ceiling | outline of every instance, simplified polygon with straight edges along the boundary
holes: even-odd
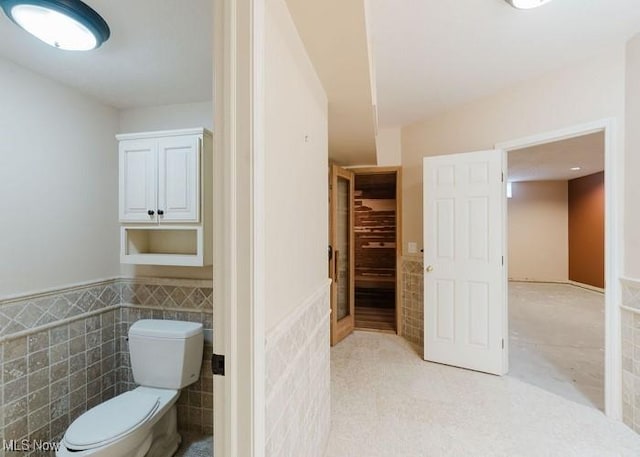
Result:
[[[212,12],[213,2],[209,0],[190,0],[186,2],[178,0],[138,0],[125,2],[109,0],[84,0],[102,15],[111,28],[111,38],[99,49],[87,53],[59,51],[42,43],[14,25],[4,14],[0,14],[0,56],[97,98],[108,105],[121,109],[158,105],[207,101],[212,99]]]
[[[604,170],[604,134],[600,132],[514,151],[508,152],[508,182],[555,180],[569,180],[599,172]],[[580,167],[580,171],[571,171],[572,167]]]
[[[370,77],[364,1],[346,0],[286,0],[291,14],[308,53],[327,94],[329,105],[329,155],[331,160],[341,165],[367,165],[376,164],[376,152],[374,126],[374,115]]]
[[[434,0],[327,0],[312,2],[308,0],[286,0],[300,34],[328,95],[330,159],[342,165],[376,164],[375,117],[381,128],[407,125],[508,86],[584,59],[614,45],[621,45],[640,28],[640,0],[556,0],[536,10],[523,11],[514,9],[501,0],[438,1]],[[87,53],[61,52],[43,44],[21,30],[0,13],[0,56],[77,89],[119,109],[212,100],[212,2],[208,0],[189,0],[188,5],[178,0],[138,0],[124,3],[107,0],[87,0],[110,24],[113,36],[100,49]]]
[[[556,0],[535,10],[516,10],[502,0],[466,0],[462,1],[434,0],[368,0],[371,4],[371,37],[375,59],[375,72],[379,128],[400,126],[422,120],[453,107],[490,94],[517,83],[588,58],[612,46],[622,45],[640,29],[640,0]]]

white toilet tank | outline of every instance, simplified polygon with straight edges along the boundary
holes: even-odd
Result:
[[[133,374],[135,382],[140,385],[150,387],[172,389],[180,389],[197,381],[199,377],[202,362],[203,348],[203,332],[201,323],[166,320],[139,320],[132,325],[129,330],[129,347]]]

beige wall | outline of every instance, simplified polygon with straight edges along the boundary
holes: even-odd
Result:
[[[379,130],[376,136],[376,148],[377,166],[397,166],[401,165],[402,155],[402,143],[401,136],[402,132],[401,128],[385,128]]]
[[[402,153],[404,200],[403,205],[404,223],[403,228],[404,250],[406,254],[408,242],[415,241],[422,245],[422,157],[434,155],[490,149],[497,143],[605,118],[616,117],[617,124],[615,153],[622,155],[624,146],[625,58],[624,48],[619,47],[580,64],[542,77],[533,79],[422,122],[404,128],[402,132]]]
[[[212,131],[213,121],[213,103],[211,101],[196,103],[176,104],[121,110],[119,114],[119,133],[124,133],[204,127]],[[125,277],[155,277],[201,279],[211,279],[213,275],[213,267],[181,267],[120,264],[120,274]],[[113,153],[117,155],[117,148]]]
[[[532,181],[512,183],[512,197],[508,201],[508,266],[510,279],[521,280],[564,282],[568,281],[568,188],[567,181]]]
[[[640,174],[640,131],[637,127],[640,123],[640,35],[636,35],[627,45],[626,80],[626,123],[634,128],[629,128],[626,133],[625,182],[625,244],[624,248],[625,262],[625,275],[634,278],[640,278],[640,223],[640,211],[638,205],[640,201],[640,186],[637,181]]]
[[[292,313],[327,280],[327,244],[328,240],[327,175],[328,151],[327,97],[307,55],[283,0],[268,0],[266,14],[265,78],[266,106],[266,174],[265,179],[266,229],[266,262],[268,266],[266,277],[266,327],[268,331]]]
[[[2,129],[0,139],[0,297],[117,276],[119,272],[118,248],[117,175],[118,169],[115,136],[118,128],[117,111],[95,100],[7,61],[0,59],[0,80],[3,84],[0,118]]]

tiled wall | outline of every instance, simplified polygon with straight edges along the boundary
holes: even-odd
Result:
[[[330,427],[330,366],[329,351],[330,347],[329,334],[329,285],[327,284],[315,293],[290,316],[267,335],[266,350],[266,417],[267,457],[301,456],[308,457],[323,457],[326,448]]]
[[[85,286],[69,288],[62,290],[31,295],[25,297],[8,300],[0,300],[0,338],[68,319],[90,312],[117,305],[121,302],[120,286],[118,281],[110,280]]]
[[[403,336],[419,350],[423,350],[424,331],[423,304],[423,284],[424,272],[423,261],[421,257],[403,257],[402,265],[403,309]]]
[[[639,311],[635,312],[625,309],[621,310],[622,327],[623,403],[623,419],[626,424],[640,434],[640,281],[623,280],[622,285],[622,304],[626,307]]]
[[[137,320],[150,318],[179,320],[203,323],[205,335],[205,342],[200,380],[184,389],[178,401],[178,424],[180,429],[213,435],[213,380],[211,368],[213,315],[212,292],[211,287],[200,287],[183,281],[177,285],[170,283],[148,283],[130,282],[122,284],[123,306],[121,310],[119,353],[119,366],[117,392],[121,393],[135,387],[130,365],[127,336],[130,325]]]
[[[201,381],[186,389],[179,399],[180,425],[182,429],[212,433],[212,383],[210,367],[212,317],[211,285],[203,286],[201,281],[181,281],[178,285],[165,281],[141,282],[114,280],[11,300],[0,300],[0,428],[0,439],[35,439],[49,441],[59,439],[70,423],[84,411],[132,387],[125,335],[131,322],[140,318],[179,319],[202,322],[207,332]],[[0,457],[6,456],[0,444]]]

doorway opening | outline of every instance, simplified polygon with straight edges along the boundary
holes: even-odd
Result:
[[[604,132],[588,134],[508,152],[508,297],[509,303],[510,375],[576,402],[604,410],[604,367],[605,205]]]
[[[400,268],[401,226],[401,167],[374,167],[346,169],[332,164],[330,171],[329,207],[330,211],[329,274],[332,279],[331,308],[331,344],[335,345],[351,333],[354,329],[385,332],[401,334],[402,311],[401,302],[401,272]]]
[[[545,144],[553,143],[598,133],[603,136],[604,170],[604,183],[603,187],[604,199],[604,306],[602,313],[603,337],[604,343],[602,347],[604,371],[603,402],[606,415],[617,420],[621,419],[622,410],[621,371],[620,311],[619,307],[620,285],[618,280],[621,269],[621,252],[622,228],[620,217],[622,206],[620,199],[622,190],[618,176],[622,174],[620,152],[615,143],[615,119],[604,119],[555,131],[547,132],[497,144],[496,148],[508,153]],[[571,320],[581,320],[581,313],[574,312],[571,316]],[[507,309],[513,306],[513,300],[508,304]]]
[[[397,171],[382,172],[378,171],[374,172],[356,169],[354,187],[354,237],[355,251],[354,255],[355,269],[355,329],[374,330],[397,333],[396,309],[397,305],[397,240],[398,236],[397,223]]]

